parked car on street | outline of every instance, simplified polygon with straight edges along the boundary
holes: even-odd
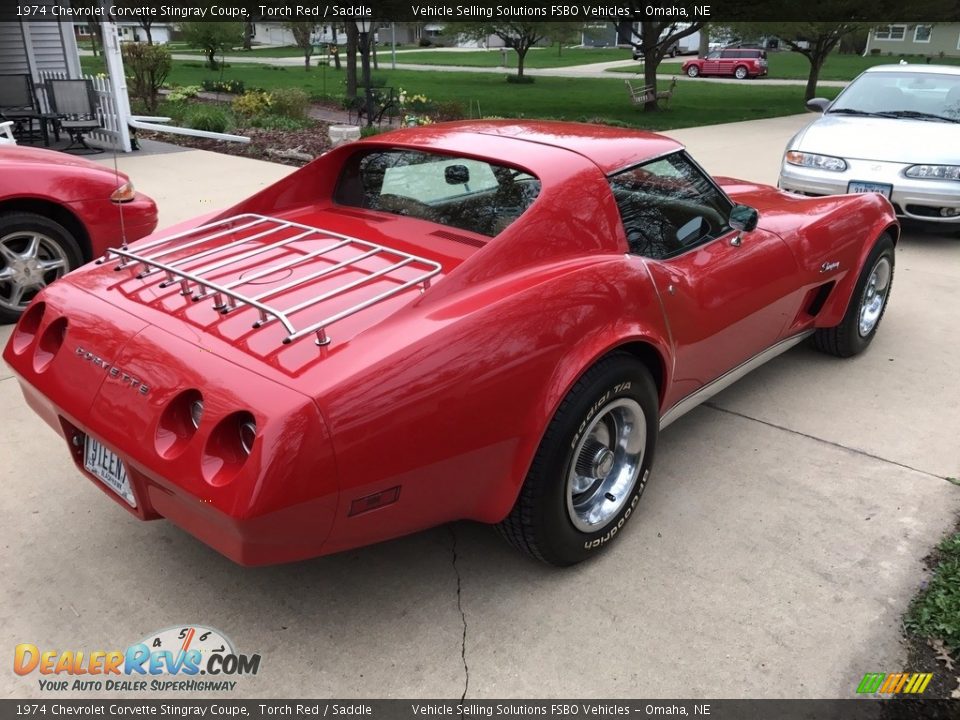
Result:
[[[833,101],[817,98],[808,101],[807,108],[824,114],[789,140],[782,163],[779,184],[784,189],[810,196],[878,192],[890,201],[898,216],[960,231],[960,67],[929,65],[885,65],[873,67],[861,74]]]
[[[152,199],[136,191],[126,175],[85,159],[53,151],[5,144],[0,146],[0,322],[15,322],[36,294],[59,277],[104,253],[108,247],[120,245],[123,240],[133,241],[151,233],[157,225],[157,209]]]
[[[764,76],[768,73],[767,56],[766,51],[759,49],[746,49],[736,48],[716,50],[707,54],[705,58],[692,58],[685,61],[682,66],[682,71],[692,78],[700,76],[731,76],[741,79]]]
[[[824,352],[847,358],[865,350],[876,334],[890,294],[899,228],[889,203],[877,194],[806,199],[747,181],[707,176],[680,144],[662,135],[593,125],[550,122],[468,121],[397,130],[338,147],[291,175],[211,218],[187,222],[108,254],[38,293],[3,351],[30,405],[60,435],[81,473],[124,509],[143,520],[165,517],[237,562],[257,566],[347,550],[463,518],[494,524],[515,547],[549,563],[569,566],[609,546],[639,514],[661,429],[761,364],[809,338]]]

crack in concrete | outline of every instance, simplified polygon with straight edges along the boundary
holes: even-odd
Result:
[[[866,451],[851,447],[790,428],[757,418],[707,402],[702,406],[761,424],[776,429],[800,436],[882,462],[913,471],[936,479],[950,482],[950,478],[924,470],[893,460],[876,455]]]
[[[457,539],[453,525],[449,526],[452,543],[452,564],[456,577],[457,584],[456,588],[457,598],[457,606],[460,613],[462,625],[461,652],[461,658],[463,666],[465,678],[464,686],[460,701],[461,705],[463,704],[469,687],[469,669],[466,657],[467,621],[462,605],[462,578],[457,563],[458,558],[457,549]]]

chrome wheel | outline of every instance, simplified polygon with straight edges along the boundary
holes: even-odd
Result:
[[[872,269],[860,302],[858,330],[861,337],[867,337],[875,328],[879,321],[886,303],[892,276],[892,269],[889,259],[885,257],[881,257]]]
[[[566,503],[570,520],[577,529],[583,532],[595,532],[611,520],[623,507],[631,495],[638,478],[646,447],[647,428],[644,413],[639,403],[631,398],[619,398],[600,409],[590,422],[574,449],[567,471],[566,490]]]
[[[34,296],[47,285],[67,272],[69,265],[65,250],[49,236],[34,231],[17,231],[0,238],[0,308],[18,313],[24,310]]]

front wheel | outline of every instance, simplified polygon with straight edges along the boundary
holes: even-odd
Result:
[[[699,68],[695,65],[692,65],[687,68],[686,73],[690,78],[695,78],[699,76],[700,72]]]
[[[813,338],[815,347],[820,351],[840,357],[850,357],[863,352],[874,338],[886,308],[893,280],[895,264],[895,250],[892,238],[886,233],[879,238],[869,255],[859,277],[846,312],[840,323],[835,327],[818,329]]]
[[[0,214],[0,323],[15,322],[26,308],[34,296],[49,284],[82,263],[82,254],[76,240],[68,230],[53,220],[33,213],[19,212]]]
[[[744,66],[737,66],[734,73],[735,77],[740,80],[746,79],[748,76],[748,69]]]
[[[657,389],[647,368],[628,354],[618,353],[608,356],[584,374],[565,397],[543,437],[514,508],[497,529],[514,546],[543,561],[562,566],[579,563],[608,545],[622,530],[635,511],[652,467],[659,426]]]

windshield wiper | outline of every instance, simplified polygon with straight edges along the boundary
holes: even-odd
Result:
[[[877,116],[878,113],[852,108],[838,108],[836,109],[830,109],[827,114],[845,114],[863,116]]]
[[[887,117],[899,117],[924,120],[938,121],[954,123],[960,122],[960,120],[940,115],[920,111],[906,110],[898,110],[896,111],[887,111],[875,114]]]

